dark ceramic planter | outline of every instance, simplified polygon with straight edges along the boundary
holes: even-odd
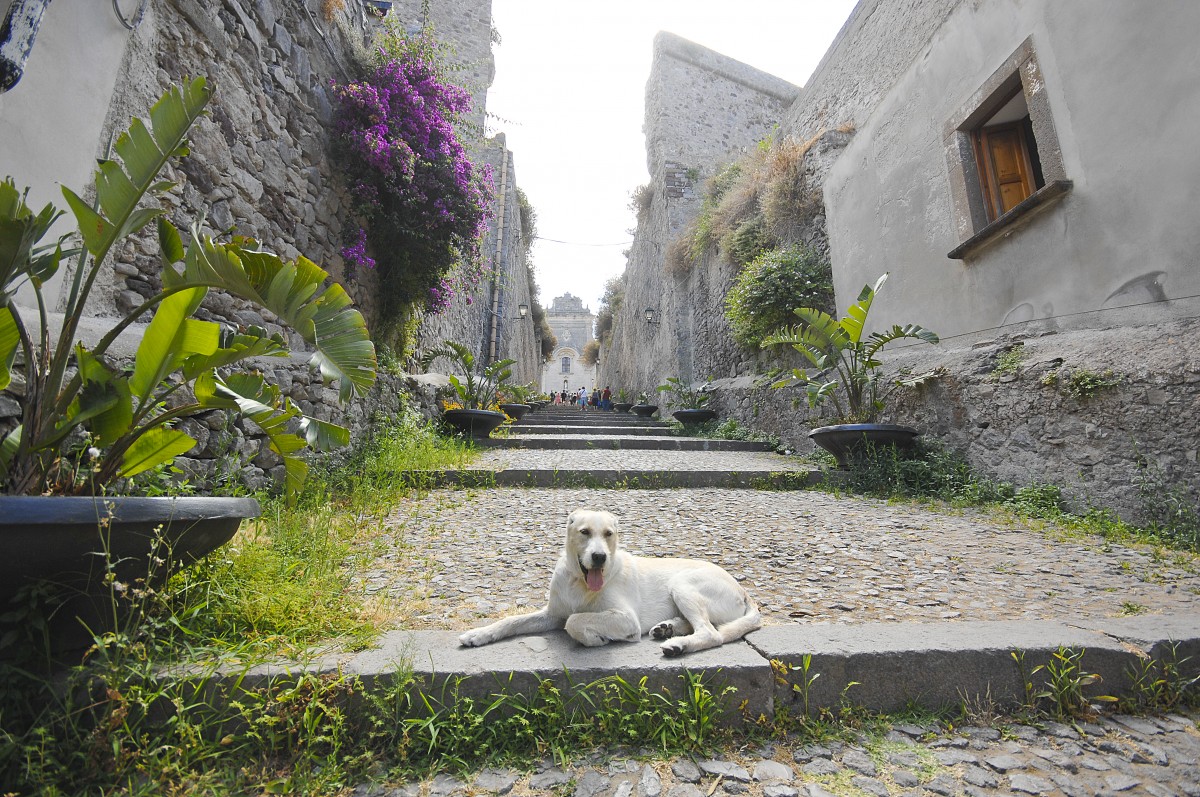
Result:
[[[511,417],[517,422],[532,409],[531,405],[523,403],[505,403],[499,405],[501,409],[506,414]]]
[[[619,403],[614,403],[613,407],[615,411],[621,413],[625,413],[629,412],[633,404],[625,402],[621,402]]]
[[[631,411],[636,415],[643,417],[648,417],[653,415],[658,409],[657,405],[643,404],[636,404],[632,406]]]
[[[458,432],[476,439],[487,439],[493,430],[502,424],[506,417],[504,413],[488,410],[459,408],[444,411],[443,418],[447,424]]]
[[[839,469],[847,469],[857,459],[864,455],[869,445],[874,447],[891,446],[901,453],[913,450],[920,432],[913,428],[899,425],[869,424],[840,424],[816,428],[809,432],[810,438],[818,445],[831,453],[837,461]]]
[[[252,498],[195,497],[159,498],[128,497],[54,497],[0,496],[0,534],[5,546],[5,556],[0,559],[0,607],[7,603],[20,588],[37,581],[58,585],[66,601],[55,613],[51,628],[54,651],[72,650],[91,643],[84,626],[94,631],[110,630],[113,621],[128,616],[125,607],[112,605],[112,589],[104,579],[110,562],[117,583],[135,588],[139,582],[157,586],[180,567],[193,563],[232,539],[243,519],[260,516],[261,508]]]
[[[682,424],[689,425],[702,423],[716,419],[719,416],[715,410],[702,408],[696,408],[692,409],[684,409],[678,410],[672,413],[674,418]]]

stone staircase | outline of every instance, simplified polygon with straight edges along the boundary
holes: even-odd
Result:
[[[673,423],[619,412],[550,405],[530,412],[491,439],[479,443],[484,450],[474,463],[462,469],[441,471],[429,475],[435,484],[556,487],[578,486],[599,487],[755,487],[763,489],[794,488],[820,481],[819,469],[775,453],[769,443],[673,435]]]

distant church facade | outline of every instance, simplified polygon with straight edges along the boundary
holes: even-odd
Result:
[[[596,379],[596,366],[584,366],[579,360],[586,344],[594,339],[595,314],[583,304],[582,299],[567,293],[554,299],[546,314],[546,319],[557,339],[557,346],[549,362],[542,367],[541,389],[548,393],[566,390],[577,393],[580,387],[586,387],[589,391],[594,387]]]

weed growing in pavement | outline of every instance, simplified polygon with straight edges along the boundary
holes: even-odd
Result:
[[[1191,657],[1179,657],[1179,643],[1172,642],[1165,654],[1158,658],[1148,657],[1139,659],[1137,664],[1129,670],[1131,685],[1130,693],[1119,700],[1119,707],[1126,712],[1164,712],[1174,710],[1185,705],[1194,707],[1200,704],[1200,689],[1196,688],[1200,675],[1189,675],[1184,673],[1184,666]]]
[[[1094,702],[1115,703],[1117,698],[1107,695],[1084,695],[1085,688],[1101,682],[1100,674],[1087,672],[1082,666],[1086,649],[1076,650],[1060,646],[1045,664],[1040,664],[1027,671],[1024,651],[1016,650],[1010,652],[1018,671],[1024,694],[1019,714],[1026,721],[1035,722],[1045,715],[1061,721],[1092,716]],[[1036,678],[1040,673],[1045,673],[1041,679]]]
[[[777,436],[755,431],[740,425],[735,419],[714,420],[696,424],[685,424],[672,420],[668,431],[669,435],[727,440],[762,442],[771,445],[774,449],[779,450],[781,444]]]
[[[1024,358],[1024,351],[1023,344],[1017,342],[1017,344],[1005,350],[996,356],[996,363],[991,374],[997,378],[1014,375],[1019,371],[1020,365]]]

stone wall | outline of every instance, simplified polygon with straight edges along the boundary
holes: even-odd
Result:
[[[85,144],[101,156],[110,137],[128,126],[131,116],[144,116],[167,87],[187,76],[204,75],[216,89],[207,114],[193,129],[190,154],[168,168],[165,176],[180,183],[169,199],[168,217],[183,230],[203,215],[210,235],[230,231],[254,237],[286,259],[302,254],[318,263],[345,287],[372,327],[377,324],[377,275],[372,271],[347,272],[338,253],[352,224],[347,192],[330,148],[331,81],[350,81],[379,22],[357,2],[348,2],[326,19],[321,0],[163,0],[151,4],[138,30],[104,42],[121,51],[107,104],[104,127]],[[468,279],[447,312],[420,320],[418,346],[436,345],[448,338],[468,343],[482,359],[513,357],[518,381],[534,381],[541,365],[531,319],[516,320],[518,303],[531,304],[513,162],[502,137],[482,139],[486,92],[492,78],[490,2],[456,1],[430,4],[434,30],[458,60],[477,103],[463,130],[477,163],[491,163],[496,175],[496,199],[484,246],[486,276],[474,284]],[[410,378],[382,372],[373,393],[346,408],[337,406],[336,392],[314,380],[307,368],[303,342],[292,334],[293,359],[261,362],[261,366],[308,415],[349,425],[360,435],[374,415],[395,413],[405,389],[417,390],[417,401],[430,416],[446,380]],[[201,488],[217,476],[229,478],[229,462],[238,462],[236,479],[256,489],[279,473],[279,461],[253,431],[216,413],[184,424],[200,443],[181,463]],[[153,235],[146,234],[115,253],[107,284],[97,286],[87,310],[96,320],[83,326],[103,332],[107,319],[124,313],[160,287],[158,251]],[[276,319],[241,301],[212,290],[197,315],[215,321],[279,329]],[[73,82],[88,65],[71,57],[69,37],[47,35],[31,68],[51,70],[59,82]],[[407,30],[420,30],[422,2],[396,2],[392,12]],[[32,116],[25,121],[32,136],[40,125],[63,122]],[[0,410],[15,414],[15,402],[0,402]],[[66,24],[61,17],[50,16],[45,24]]]
[[[935,349],[901,355],[944,368],[945,375],[923,393],[892,405],[895,421],[913,420],[989,476],[1018,483],[1050,482],[1062,485],[1075,505],[1109,506],[1136,517],[1139,457],[1154,462],[1169,487],[1198,495],[1194,416],[1200,403],[1195,356],[1185,354],[1195,343],[1194,301],[1187,301],[1182,265],[1195,249],[1195,226],[1183,234],[1174,212],[1125,227],[1094,199],[1086,208],[1112,229],[1094,231],[1055,257],[1001,243],[994,249],[1020,265],[1045,291],[1094,296],[1061,318],[1033,322],[985,309],[1017,305],[1004,262],[947,273],[946,247],[936,238],[952,214],[924,200],[936,190],[950,192],[941,144],[946,113],[928,111],[956,95],[963,68],[989,75],[1030,32],[1047,60],[1056,60],[1051,38],[1067,59],[1101,39],[1116,41],[1159,26],[1179,7],[1157,8],[1162,18],[1114,23],[1115,14],[1097,15],[1052,3],[973,4],[954,0],[862,0],[810,79],[779,116],[766,120],[712,108],[708,94],[683,88],[723,81],[728,70],[703,57],[688,57],[672,39],[658,41],[647,93],[646,127],[651,201],[641,214],[625,275],[625,299],[614,321],[612,344],[603,358],[602,381],[643,391],[674,375],[693,382],[716,377],[715,407],[744,425],[778,435],[794,450],[808,450],[807,430],[820,422],[792,403],[801,396],[764,387],[762,373],[796,355],[748,352],[732,342],[722,309],[737,269],[711,251],[683,273],[666,273],[667,250],[701,211],[702,179],[736,158],[776,120],[780,125],[774,141],[814,142],[804,163],[804,179],[822,192],[823,208],[798,236],[831,257],[840,310],[885,269],[894,272],[871,317],[875,324],[918,323],[952,337]],[[1111,370],[1123,376],[1120,385],[1083,402],[1040,381],[1053,369]],[[1125,188],[1152,201],[1188,207],[1195,187],[1146,164],[1146,182]],[[994,376],[996,352],[1021,340],[1029,360],[1014,378]],[[1082,64],[1052,66],[1063,83],[1090,97],[1096,79]],[[1128,96],[1143,112],[1126,116],[1134,133],[1141,118],[1164,112],[1162,94]],[[1054,112],[1068,119],[1107,112],[1099,101],[1074,110],[1059,88]],[[1107,305],[1136,296],[1154,305],[1115,315]],[[1177,268],[1174,294],[1152,277],[1164,262]],[[1084,37],[1069,20],[1078,13],[1099,29]],[[1155,253],[1149,262],[1112,254],[1126,248]],[[950,314],[965,294],[973,303],[965,321]],[[1078,179],[1110,179],[1109,170],[1076,171]],[[1188,50],[1177,43],[1156,55],[1165,62]],[[756,92],[721,83],[743,101]],[[646,325],[645,308],[656,308],[661,323]],[[1098,118],[1088,126],[1088,137],[1108,129]],[[1131,5],[1118,3],[1120,14],[1138,14]],[[1002,332],[965,333],[1002,324]],[[1138,47],[1117,47],[1135,59]]]
[[[1073,508],[1104,507],[1136,520],[1144,515],[1137,487],[1148,474],[1197,501],[1200,497],[1197,461],[1200,439],[1194,432],[1200,427],[1200,322],[1194,320],[1136,327],[1059,331],[1040,325],[1027,325],[982,340],[956,339],[934,346],[922,344],[888,349],[884,360],[890,373],[905,367],[918,372],[936,368],[942,375],[920,389],[896,392],[881,421],[911,425],[921,430],[926,438],[964,456],[981,475],[1019,485],[1058,484]],[[717,380],[712,406],[724,417],[779,437],[784,446],[800,453],[814,450],[807,431],[829,421],[813,415],[797,389],[773,390],[762,376]],[[1080,398],[1071,393],[1072,376],[1087,372],[1117,383]],[[1011,370],[999,367],[1000,357],[1015,350],[1019,363]]]
[[[705,297],[723,295],[729,277],[700,267],[679,278],[663,271],[664,252],[701,208],[704,180],[770,135],[773,126],[800,90],[793,85],[667,32],[655,38],[651,75],[647,83],[645,124],[651,198],[646,211],[640,214],[626,272],[626,293],[614,321],[612,341],[603,356],[597,382],[627,389],[631,395],[652,390],[672,375],[687,379],[707,377],[708,371],[698,371],[693,356],[704,347],[697,336],[715,335],[707,325],[697,329],[697,321],[722,325],[723,317]],[[646,324],[645,309],[653,309],[660,323]]]

